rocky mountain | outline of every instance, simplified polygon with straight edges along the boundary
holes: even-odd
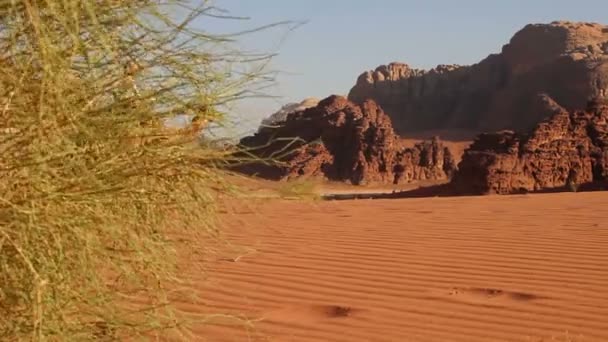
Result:
[[[299,103],[290,103],[283,106],[279,110],[268,117],[262,120],[259,130],[263,130],[264,128],[279,125],[285,121],[288,115],[294,112],[298,112],[316,106],[319,102],[319,100],[315,98],[307,98]]]
[[[479,194],[491,193],[502,194],[549,190],[557,190],[576,191],[580,185],[602,184],[608,182],[608,103],[604,100],[591,101],[585,111],[570,111],[559,106],[546,96],[541,96],[547,113],[553,111],[552,117],[540,123],[529,135],[519,134],[509,131],[481,134],[464,154],[458,170],[452,181],[452,187],[460,193]]]
[[[331,96],[321,101],[317,106],[290,113],[280,125],[266,128],[241,140],[241,146],[260,159],[253,163],[240,168],[240,171],[273,179],[286,179],[300,177],[322,177],[330,180],[345,181],[355,184],[380,183],[401,183],[417,180],[449,179],[455,168],[454,160],[449,150],[437,139],[417,144],[413,147],[407,148],[401,146],[392,126],[391,120],[373,100],[367,100],[360,104],[356,104],[340,96]]]
[[[539,110],[538,94],[546,94],[566,109],[571,111],[583,108],[589,99],[608,95],[608,26],[594,23],[555,22],[548,24],[537,24],[529,25],[518,31],[500,53],[491,55],[473,66],[443,65],[427,71],[410,68],[407,64],[395,63],[384,65],[360,75],[348,96],[349,100],[359,104],[368,99],[373,99],[389,114],[397,131],[401,133],[433,129],[468,129],[482,131],[509,129],[527,132],[552,113]]]

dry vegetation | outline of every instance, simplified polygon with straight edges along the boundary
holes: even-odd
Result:
[[[248,56],[234,49],[230,42],[238,35],[213,35],[194,28],[193,22],[204,23],[204,18],[230,19],[206,1],[157,0],[117,1],[45,0],[0,1],[0,318],[0,340],[84,340],[152,336],[168,329],[186,332],[178,313],[169,305],[167,285],[179,282],[175,260],[178,244],[167,231],[186,232],[191,239],[179,243],[195,243],[198,237],[214,236],[214,192],[226,186],[219,168],[226,160],[225,153],[200,144],[193,130],[169,131],[161,125],[164,119],[179,114],[197,115],[200,121],[222,119],[221,106],[246,95],[266,79],[263,70],[267,56]]]

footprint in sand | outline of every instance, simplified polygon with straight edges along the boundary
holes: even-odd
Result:
[[[328,319],[336,319],[350,317],[361,310],[348,306],[334,305],[291,305],[275,310],[271,311],[264,315],[262,319],[277,322],[311,322]]]
[[[463,287],[454,287],[447,292],[449,299],[478,305],[501,306],[534,301],[541,298],[540,296],[534,294],[493,288]]]

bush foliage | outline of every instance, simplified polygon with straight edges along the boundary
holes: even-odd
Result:
[[[214,235],[214,192],[223,185],[219,168],[226,158],[223,152],[196,143],[199,125],[222,118],[221,106],[243,96],[263,81],[264,56],[247,56],[231,47],[232,35],[212,35],[196,28],[206,18],[228,18],[209,3],[173,0],[0,0],[0,340],[82,340],[149,336],[164,330],[179,327],[180,322],[168,299],[167,284],[177,283],[175,235],[192,237]],[[181,114],[194,115],[197,129],[167,130],[162,120]]]

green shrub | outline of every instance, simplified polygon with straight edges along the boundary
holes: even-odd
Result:
[[[206,1],[193,8],[192,1],[164,0],[17,0],[0,2],[0,340],[83,340],[154,336],[166,329],[181,328],[179,317],[170,304],[167,286],[179,283],[176,260],[179,243],[192,243],[216,234],[214,222],[214,193],[223,186],[221,167],[226,157],[223,151],[199,145],[194,130],[167,130],[162,120],[180,114],[194,115],[202,122],[222,119],[221,106],[242,96],[262,79],[265,58],[253,66],[244,55],[232,48],[229,36],[216,36],[194,29],[192,23],[205,17],[222,15]]]

